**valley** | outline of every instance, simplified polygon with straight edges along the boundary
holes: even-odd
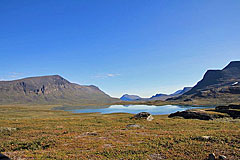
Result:
[[[53,106],[33,105],[35,106],[0,106],[0,111],[1,115],[0,120],[0,141],[1,139],[0,152],[12,159],[92,159],[150,159],[154,160],[163,159],[184,159],[188,160],[197,159],[206,159],[210,153],[215,153],[216,156],[225,155],[228,159],[235,160],[240,158],[240,136],[240,123],[239,119],[219,119],[208,121],[193,119],[170,118],[166,115],[154,115],[154,120],[152,121],[129,119],[134,115],[123,113],[106,114],[90,113],[81,113],[75,114],[67,112],[50,110]],[[129,124],[136,124],[136,127],[128,127]]]
[[[240,98],[239,94],[240,68],[240,61],[236,62],[232,62],[222,70],[215,70],[207,71],[202,80],[192,87],[185,88],[169,95],[163,94],[158,94],[149,98],[142,98],[136,95],[125,95],[120,99],[111,97],[102,91],[97,87],[92,85],[88,86],[75,84],[70,82],[58,75],[51,76],[33,77],[10,81],[0,81],[0,139],[2,143],[0,145],[0,152],[12,159],[132,159],[149,159],[153,160],[166,159],[184,159],[188,160],[197,159],[208,159],[210,153],[217,157],[226,157],[231,160],[240,159],[240,131],[239,110]],[[136,119],[132,118],[136,113],[151,114],[151,121],[143,119]]]

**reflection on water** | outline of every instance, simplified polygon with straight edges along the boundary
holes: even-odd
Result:
[[[183,111],[189,109],[209,108],[214,108],[212,107],[196,107],[188,106],[170,105],[159,106],[149,105],[113,105],[109,106],[92,106],[66,107],[62,107],[54,108],[58,110],[62,110],[69,111],[75,113],[89,113],[98,112],[103,114],[114,113],[130,113],[135,114],[141,112],[148,112],[154,115],[161,115],[173,113],[179,111]]]

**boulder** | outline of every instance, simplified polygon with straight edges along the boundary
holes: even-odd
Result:
[[[226,106],[217,106],[215,109],[217,112],[226,113],[233,118],[240,118],[240,105],[230,105]]]
[[[223,118],[224,116],[225,115],[217,114],[210,114],[203,110],[185,110],[187,111],[183,111],[179,112],[180,111],[170,114],[168,117],[170,118],[178,116],[176,117],[182,117],[186,119],[193,119],[208,120],[212,120],[216,118]]]
[[[215,154],[214,153],[210,153],[212,154],[209,154],[208,160],[215,160],[216,158]]]
[[[148,121],[152,121],[154,119],[152,115],[150,113],[146,112],[141,112],[137,114],[132,117],[134,119],[146,119]]]
[[[147,121],[152,121],[154,119],[152,115],[150,115],[149,117],[148,115]]]
[[[141,126],[136,124],[129,124],[125,127],[130,128],[141,128]]]
[[[227,157],[223,155],[219,155],[219,159],[222,160],[226,160],[227,158]]]
[[[240,109],[240,105],[230,105],[226,106],[217,106],[215,109],[218,111],[224,110],[235,109]]]
[[[10,158],[0,153],[0,160],[12,160]]]

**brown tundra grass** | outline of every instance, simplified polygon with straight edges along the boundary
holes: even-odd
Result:
[[[150,122],[143,120],[139,120],[129,119],[133,115],[124,113],[102,115],[97,113],[87,114],[74,114],[62,111],[54,111],[50,110],[51,106],[0,106],[0,152],[8,156],[13,159],[90,159],[144,159],[166,159],[203,160],[207,158],[209,153],[214,153],[217,155],[224,155],[229,159],[235,160],[240,159],[240,120],[227,119],[207,121],[200,120],[170,119],[165,115],[154,116],[154,120]],[[130,124],[136,124],[141,127],[125,127]],[[200,136],[210,136],[210,139],[205,139]]]

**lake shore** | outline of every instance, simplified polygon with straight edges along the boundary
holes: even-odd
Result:
[[[70,112],[75,113],[99,113],[103,114],[120,113],[125,113],[136,114],[140,112],[147,112],[153,115],[164,115],[174,113],[178,111],[183,111],[191,109],[199,109],[214,108],[216,107],[201,106],[203,107],[191,106],[171,105],[164,105],[160,106],[150,105],[144,105],[140,104],[142,105],[121,105],[93,106],[76,106],[72,107],[68,106],[58,107],[54,107],[53,110],[61,110]]]

